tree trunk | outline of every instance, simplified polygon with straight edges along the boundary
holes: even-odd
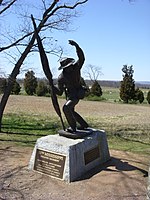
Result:
[[[0,103],[0,130],[1,132],[2,121],[3,113],[7,102],[13,86],[12,81],[14,81],[19,73],[20,72],[20,68],[23,62],[30,51],[34,43],[35,39],[35,35],[34,33],[29,43],[26,48],[22,54],[20,58],[16,64],[8,80],[8,85],[6,89],[7,90],[5,90]],[[50,17],[54,14],[53,12],[50,14],[49,14],[55,6],[57,3],[57,1],[54,1],[49,8],[45,11],[43,15],[43,19],[42,20],[37,28],[37,32],[38,34],[45,23],[48,19]],[[56,10],[55,11],[56,13]]]
[[[20,68],[23,62],[30,51],[34,43],[35,39],[35,35],[33,35],[31,40],[26,48],[18,61],[15,66],[8,80],[8,84],[6,90],[5,90],[0,103],[0,130],[1,132],[2,121],[3,113],[8,100],[10,94],[13,86],[12,82],[13,84],[13,82],[16,78],[20,71]]]
[[[35,39],[35,35],[34,33],[28,45],[24,51],[20,58],[16,64],[8,80],[8,85],[2,97],[0,104],[0,132],[1,130],[2,122],[2,118],[5,107],[12,89],[13,84],[12,83],[16,78],[20,71],[20,68],[23,62],[30,51],[34,43]],[[69,9],[73,9],[77,6],[81,4],[83,4],[87,2],[89,0],[83,0],[85,1],[78,2],[73,6],[72,7],[64,5],[65,6],[56,7],[53,11],[53,9],[57,3],[57,1],[55,0],[53,2],[47,10],[46,9],[43,15],[43,18],[37,28],[37,32],[38,34],[48,19],[59,9],[67,8]]]

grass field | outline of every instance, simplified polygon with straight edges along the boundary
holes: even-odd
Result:
[[[116,102],[121,103],[120,94],[119,95],[120,91],[119,88],[109,87],[102,87],[103,95],[102,94],[102,99],[104,99],[104,101],[111,102]],[[149,90],[150,89],[145,89],[141,88],[143,89],[140,88],[140,91],[141,89],[144,95],[145,100],[144,100],[143,104],[147,104],[147,99],[146,101],[147,94]],[[98,100],[98,98],[94,98],[97,100]],[[94,99],[93,97],[92,101]]]
[[[150,106],[146,103],[141,105],[139,104],[130,104],[116,103],[115,104],[113,100],[109,102],[91,101],[81,100],[77,106],[76,109],[86,120],[92,128],[102,129],[106,131],[110,148],[147,154],[150,154],[150,125],[149,121],[150,117]],[[0,134],[0,141],[11,141],[16,142],[22,144],[33,145],[38,137],[49,134],[53,134],[57,133],[57,130],[61,128],[61,124],[59,119],[55,112],[49,97],[41,97],[17,95],[11,95],[6,106],[3,119],[2,130],[2,134]],[[59,103],[61,108],[65,100],[63,99],[59,99]],[[114,96],[115,90],[112,92]],[[67,122],[63,116],[65,123]]]

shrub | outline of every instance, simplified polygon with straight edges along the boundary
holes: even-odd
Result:
[[[85,90],[85,97],[88,97],[90,94],[90,90],[88,86],[82,76],[80,80],[82,86]]]
[[[4,78],[0,78],[0,94],[4,93],[4,91],[7,85],[7,80]]]
[[[135,101],[139,101],[141,104],[144,100],[144,94],[138,87],[135,91],[135,95],[134,99]]]
[[[28,95],[32,95],[36,93],[37,81],[37,77],[36,79],[35,74],[32,70],[30,71],[29,71],[25,74],[24,85],[25,90]]]
[[[150,104],[150,91],[148,91],[147,96],[147,98],[146,98],[149,104]]]
[[[99,85],[98,81],[94,81],[93,85],[92,86],[90,91],[91,95],[98,96],[98,97],[102,96],[102,90],[100,84]]]
[[[20,92],[21,88],[18,82],[16,80],[13,85],[13,87],[11,93],[12,94],[18,95]]]
[[[47,86],[45,82],[41,80],[41,81],[38,82],[38,87],[37,85],[36,92],[37,96],[46,96],[47,92],[48,94],[48,90]]]

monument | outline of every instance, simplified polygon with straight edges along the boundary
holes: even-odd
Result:
[[[73,139],[58,135],[60,134],[46,136],[38,139],[34,148],[30,161],[29,165],[29,169],[35,170],[36,171],[67,182],[71,182],[79,179],[86,173],[93,168],[107,162],[110,158],[109,152],[106,135],[104,131],[102,131],[91,129],[93,133],[81,139]]]
[[[109,151],[107,141],[106,135],[105,131],[101,131],[90,128],[88,124],[75,110],[75,106],[78,104],[79,100],[84,98],[85,93],[85,89],[81,83],[81,78],[80,71],[83,65],[85,59],[84,54],[82,50],[78,44],[74,40],[69,40],[69,44],[75,47],[77,52],[78,60],[76,61],[72,58],[62,58],[60,61],[60,65],[59,70],[63,70],[58,79],[58,87],[54,86],[51,72],[49,66],[48,60],[41,41],[36,29],[36,25],[33,16],[31,16],[33,23],[35,31],[35,35],[37,39],[38,46],[40,54],[42,66],[46,76],[49,81],[51,92],[52,101],[55,109],[61,120],[62,124],[63,130],[58,131],[58,134],[54,135],[49,135],[38,139],[34,148],[28,168],[50,176],[56,178],[69,182],[74,181],[78,179],[88,171],[97,166],[104,163],[110,159]],[[63,107],[63,111],[69,126],[68,128],[65,128],[62,118],[56,94],[58,95],[62,95],[64,91],[66,95],[66,102]]]

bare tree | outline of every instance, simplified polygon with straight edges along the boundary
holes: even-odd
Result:
[[[89,64],[89,65],[86,66],[86,70],[84,70],[84,72],[85,76],[93,82],[93,83],[98,80],[98,79],[102,74],[103,76],[102,70],[101,72],[101,67]]]
[[[1,5],[2,9],[0,9],[0,15],[10,8],[17,0],[11,0],[7,1],[3,0],[0,0],[0,7]]]
[[[48,30],[52,31],[53,29],[56,30],[67,30],[66,27],[69,27],[68,26],[71,21],[71,17],[75,16],[76,14],[76,9],[78,6],[83,4],[87,2],[89,0],[75,0],[71,2],[73,2],[71,5],[70,1],[64,0],[64,3],[58,3],[58,0],[53,0],[53,1],[50,5],[46,5],[47,1],[43,0],[42,1],[44,10],[43,14],[41,18],[36,17],[36,21],[38,22],[37,30],[38,34],[39,32],[43,32]],[[8,85],[1,100],[0,105],[0,131],[1,129],[1,125],[3,113],[10,94],[12,89],[13,83],[20,71],[20,68],[22,64],[27,56],[31,51],[35,41],[35,35],[32,30],[30,33],[29,30],[32,27],[28,27],[27,31],[25,28],[24,32],[25,34],[19,39],[12,43],[6,47],[1,48],[0,50],[3,51],[9,48],[14,47],[21,45],[23,49],[23,51],[19,50],[20,54],[20,57],[16,63],[9,77],[8,81]],[[28,17],[29,21],[31,21],[30,16],[25,16]],[[27,37],[30,41],[27,43]],[[22,42],[26,42],[26,43],[24,43]]]

